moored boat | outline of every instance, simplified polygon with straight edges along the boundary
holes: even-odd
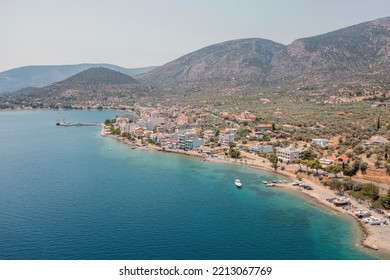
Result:
[[[366,218],[371,216],[370,212],[361,210],[356,210],[358,211],[354,211],[354,214],[360,219]]]
[[[242,185],[241,181],[239,180],[241,179],[236,179],[235,182],[236,187],[239,187],[239,189]]]
[[[370,221],[368,223],[371,225],[380,225],[385,224],[388,222],[384,219],[373,217],[372,217]]]
[[[343,197],[341,197],[333,201],[333,204],[336,206],[343,206],[348,205],[350,204],[350,200]]]

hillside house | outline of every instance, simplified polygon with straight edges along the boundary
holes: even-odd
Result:
[[[255,126],[255,131],[261,131],[263,132],[268,131],[272,131],[273,129],[273,125],[271,124],[262,124]]]
[[[329,145],[329,141],[326,139],[312,139],[312,142],[310,143],[318,145],[322,147],[325,147]]]

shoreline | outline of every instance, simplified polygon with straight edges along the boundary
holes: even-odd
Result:
[[[312,186],[314,190],[308,190],[298,187],[292,185],[292,182],[278,185],[278,188],[289,190],[297,194],[301,193],[307,197],[313,198],[313,202],[332,210],[339,214],[351,216],[357,225],[359,230],[359,243],[361,247],[375,251],[376,254],[385,259],[390,259],[390,226],[380,227],[382,226],[374,226],[364,223],[356,217],[352,211],[333,205],[333,203],[327,202],[326,199],[336,196],[335,192],[315,181],[303,177],[302,182]],[[128,145],[133,148],[144,150],[171,153],[189,156],[197,158],[207,162],[220,163],[240,166],[246,168],[251,168],[285,176],[293,181],[297,181],[295,175],[287,171],[279,170],[275,171],[265,159],[259,158],[252,159],[244,163],[231,159],[212,158],[196,152],[191,152],[167,149],[164,150],[156,146],[148,145],[144,146],[138,143],[133,143],[123,137],[110,134],[105,131],[105,126],[102,126],[100,134],[103,137],[109,137]],[[359,209],[371,212],[365,204],[359,204],[352,199],[350,203]]]

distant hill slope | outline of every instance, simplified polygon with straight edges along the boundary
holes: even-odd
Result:
[[[148,87],[144,84],[129,76],[113,70],[101,67],[96,67],[85,70],[69,78],[42,88],[25,88],[13,93],[16,98],[24,98],[30,100],[41,100],[48,104],[95,104],[103,101],[110,102],[110,100],[117,100],[122,99],[125,101],[148,91]]]
[[[326,82],[369,75],[373,79],[380,77],[385,77],[390,69],[390,16],[372,21],[363,23],[321,35],[297,40],[287,46],[263,39],[245,39],[230,41],[210,46],[188,54],[137,77],[143,81],[158,86],[171,88],[190,87],[198,88],[222,86],[229,87],[244,85],[255,87],[272,83],[282,87],[287,83],[305,81],[315,82],[319,81]]]
[[[92,67],[102,67],[116,71],[130,76],[145,73],[155,68],[156,67],[135,68],[131,69],[125,68],[110,64],[77,64],[79,65],[37,66],[27,66],[13,69],[6,71],[0,73],[0,92],[12,92],[27,87],[43,87],[55,82],[61,81],[70,77],[80,72],[88,69]]]

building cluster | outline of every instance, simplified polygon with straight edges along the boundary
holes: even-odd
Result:
[[[182,108],[175,106],[168,108],[162,106],[150,107],[145,107],[135,104],[128,113],[116,118],[116,125],[120,130],[121,134],[126,133],[135,138],[144,140],[144,142],[149,141],[163,148],[174,149],[180,149],[186,151],[196,150],[200,148],[211,153],[221,150],[227,151],[230,143],[235,143],[237,138],[238,128],[232,127],[216,131],[210,130],[202,130],[200,125],[204,124],[204,116],[209,113],[214,114],[220,114],[209,107],[204,110],[186,107]],[[265,134],[273,130],[275,125],[269,124],[259,124],[252,127],[251,131],[246,137],[253,140],[262,140]],[[245,147],[249,152],[258,153],[270,153],[273,149],[271,145],[263,145],[257,142],[253,145],[249,145]],[[254,121],[257,116],[247,111],[239,115],[228,115],[229,117],[234,116],[235,120],[240,122],[245,121]],[[212,148],[206,146],[210,143],[214,144]]]
[[[219,131],[205,130],[201,128],[204,123],[204,118],[208,113],[219,115],[223,117],[236,120],[236,123],[245,121],[250,122],[256,119],[255,115],[246,111],[239,115],[231,115],[226,112],[221,113],[213,111],[212,107],[204,109],[196,109],[188,107],[182,108],[175,106],[169,108],[161,106],[151,107],[145,107],[135,104],[127,114],[117,117],[115,125],[120,129],[121,134],[126,133],[135,138],[143,140],[144,143],[152,143],[162,148],[189,151],[195,151],[200,148],[204,153],[211,154],[226,152],[233,143],[241,149],[245,150],[251,153],[264,154],[275,152],[279,161],[287,163],[294,163],[296,159],[301,158],[305,149],[299,148],[296,144],[292,144],[287,147],[274,147],[271,143],[265,144],[261,142],[267,133],[274,131],[274,125],[266,123],[247,126],[250,131],[245,137],[249,140],[258,140],[245,145],[236,140],[242,136],[237,135],[239,131],[238,127],[233,127],[217,130]],[[349,159],[346,155],[332,158],[330,157],[320,159],[320,163],[325,165],[330,164],[348,164]],[[367,145],[381,145],[390,142],[379,137],[373,137]],[[312,139],[311,144],[325,147],[329,145],[328,139]]]
[[[174,149],[180,149],[188,151],[194,150],[204,145],[204,139],[199,137],[201,131],[200,126],[204,121],[202,117],[203,111],[198,109],[184,108],[179,108],[175,106],[168,108],[162,106],[152,107],[144,107],[136,104],[129,113],[116,118],[116,124],[122,133],[128,133],[136,138],[146,140],[151,140],[159,146]]]

